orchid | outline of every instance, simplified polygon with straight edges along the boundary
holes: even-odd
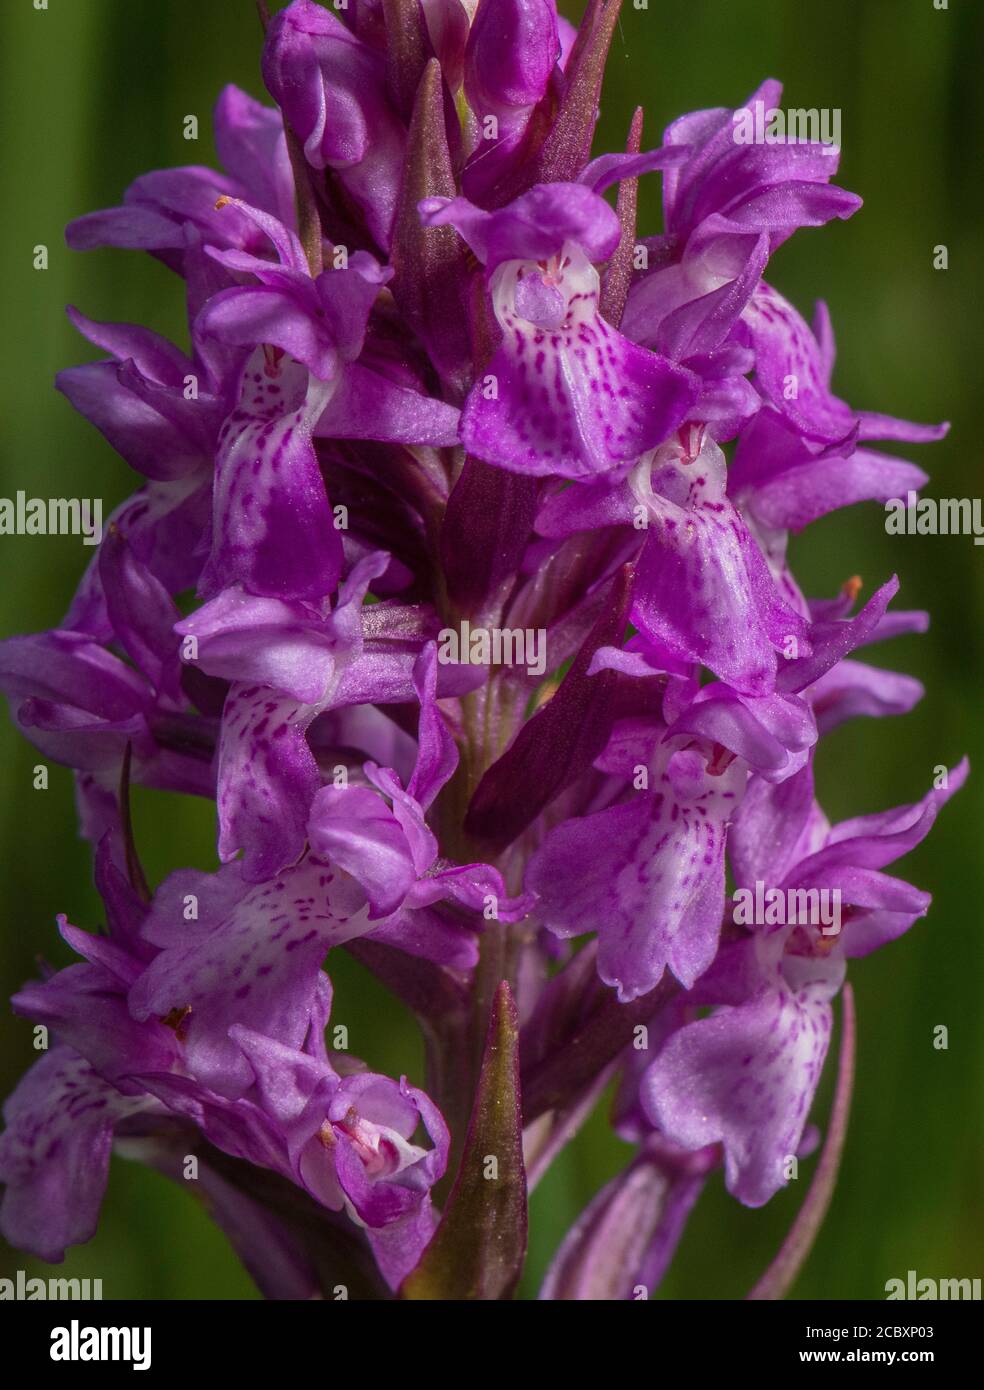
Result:
[[[272,106],[227,86],[214,109],[222,173],[197,166],[143,175],[112,208],[73,221],[68,245],[147,251],[183,282],[188,348],[140,326],[69,317],[106,358],[60,372],[56,386],[138,475],[58,627],[0,642],[0,682],[18,726],[45,758],[72,770],[105,921],[58,929],[80,960],[17,991],[14,1011],[48,1030],[53,1044],[8,1099],[0,1148],[0,1231],[51,1262],[95,1232],[113,1150],[180,1178],[189,1155],[210,1210],[266,1297],[510,1298],[524,1269],[529,1191],[614,1082],[613,1128],[634,1150],[562,1239],[539,1295],[546,1300],[633,1299],[658,1287],[705,1185],[717,1178],[747,1207],[767,1203],[813,1146],[810,1118],[849,961],[891,943],[928,912],[929,895],[882,871],[922,841],[968,768],[943,769],[921,802],[830,825],[814,794],[823,736],[846,719],[904,714],[923,696],[920,682],[856,658],[865,645],[926,628],[925,614],[890,609],[899,581],[886,575],[859,606],[860,580],[808,598],[792,572],[790,536],[839,508],[918,490],[926,474],[870,445],[932,442],[947,430],[855,408],[833,393],[834,336],[823,304],[812,325],[763,277],[788,237],[856,214],[861,199],[832,183],[839,157],[818,143],[745,144],[729,107],[684,114],[647,150],[639,112],[623,150],[591,156],[602,76],[619,0],[591,0],[576,34],[550,0],[397,0],[344,7],[294,0],[266,23],[260,67]],[[380,1075],[349,1054],[330,1020],[337,953],[354,954],[419,1021],[427,1075]],[[147,884],[128,809],[131,784],[215,801],[216,861]],[[836,895],[837,931],[814,918],[745,921],[729,886]],[[664,228],[647,236],[635,225],[641,178],[662,180]],[[463,626],[500,635],[481,662],[441,638]],[[770,80],[747,100],[775,106],[781,88]],[[521,660],[524,641],[542,637],[543,663]]]

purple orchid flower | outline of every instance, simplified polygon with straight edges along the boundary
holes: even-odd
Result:
[[[379,247],[387,250],[398,197],[406,134],[398,115],[385,93],[383,59],[345,27],[338,15],[309,0],[294,0],[269,26],[263,61],[263,79],[303,147],[305,158],[312,169],[336,172],[341,185],[364,213],[369,230]]]
[[[355,363],[362,350],[369,312],[387,274],[364,252],[355,253],[349,268],[323,271],[312,280],[300,242],[288,228],[245,204],[242,210],[264,229],[278,254],[279,266],[239,252],[211,251],[214,257],[233,270],[256,274],[259,286],[221,292],[212,297],[199,315],[199,332],[237,346],[260,343],[244,367],[239,402],[220,430],[216,455],[213,543],[199,589],[208,598],[222,585],[238,579],[257,593],[283,598],[320,599],[338,586],[342,544],[333,522],[312,439],[316,428],[328,434],[359,435],[355,420],[373,418],[374,437],[385,436],[390,426],[393,440],[441,445],[455,440],[456,411],[416,395]],[[284,516],[292,518],[291,546],[280,543]]]
[[[619,226],[615,213],[593,188],[574,183],[536,186],[507,207],[488,214],[465,200],[433,200],[421,205],[426,226],[454,225],[485,265],[491,299],[503,337],[483,382],[475,385],[462,414],[461,439],[467,449],[487,461],[520,472],[578,479],[609,472],[624,473],[630,463],[662,440],[681,422],[695,395],[691,377],[656,354],[638,348],[603,320],[598,307],[600,280],[592,262],[608,260],[618,242]]]
[[[557,13],[553,0],[480,0],[470,29],[463,64],[464,91],[480,135],[461,177],[465,195],[480,202],[522,161],[527,136],[539,105],[547,99],[551,85],[557,85],[561,52]]]
[[[332,1212],[346,1210],[365,1232],[385,1280],[394,1288],[414,1265],[436,1224],[428,1193],[447,1162],[448,1134],[438,1111],[420,1089],[373,1074],[348,1056],[327,1053],[323,1044],[332,990],[311,953],[291,983],[300,1025],[296,1047],[228,1019],[224,1048],[207,1049],[192,1022],[199,998],[160,1017],[127,1006],[128,995],[153,993],[156,985],[143,983],[161,957],[155,949],[156,921],[167,918],[172,891],[165,886],[165,898],[144,915],[132,910],[107,941],[61,922],[62,935],[86,960],[20,992],[13,1001],[17,1011],[56,1030],[63,1041],[30,1072],[6,1107],[7,1130],[0,1141],[0,1172],[8,1186],[0,1216],[5,1235],[48,1259],[59,1259],[65,1246],[92,1235],[102,1198],[114,1133],[134,1140],[170,1127],[203,1137],[222,1151],[279,1173]],[[426,1148],[412,1141],[421,1122],[431,1142]],[[63,1182],[66,1160],[79,1182]],[[118,872],[103,857],[103,875]],[[278,1036],[286,1032],[282,1015],[276,1020]],[[60,1102],[54,1119],[49,1103],[52,1096]]]
[[[749,938],[726,947],[693,994],[694,1002],[720,1005],[707,1019],[685,1025],[669,1038],[643,1079],[643,1103],[661,1133],[688,1150],[723,1143],[728,1188],[749,1206],[762,1205],[786,1182],[785,1163],[797,1150],[823,1064],[832,1025],[830,1002],[843,982],[847,959],[867,954],[904,933],[929,908],[930,896],[880,871],[920,842],[931,828],[940,807],[962,785],[968,771],[965,761],[947,775],[946,783],[914,805],[829,826],[813,798],[811,768],[778,787],[759,782],[748,789],[733,830],[732,859],[739,888],[761,882],[785,891],[837,890],[844,915],[835,935],[822,935],[826,928],[793,924],[759,927]]]
[[[282,121],[277,109],[264,106],[232,85],[222,91],[214,111],[215,140],[227,175],[197,166],[155,172],[140,177],[125,191],[124,206],[79,217],[68,227],[67,238],[73,249],[84,250],[107,246],[148,250],[190,280],[188,259],[200,242],[247,251],[262,243],[262,236],[249,219],[237,214],[221,215],[214,205],[220,197],[239,198],[291,223],[293,219],[293,186]]]
[[[45,755],[76,770],[92,773],[114,787],[118,781],[120,762],[128,745],[133,751],[133,777],[149,785],[211,797],[215,791],[210,764],[216,733],[213,721],[196,713],[182,683],[177,633],[173,630],[179,613],[163,585],[137,558],[117,528],[111,527],[98,552],[98,576],[110,641],[116,652],[84,632],[62,629],[10,639],[0,644],[0,688],[8,696],[18,725]]]
[[[789,649],[794,638],[797,651],[809,649],[808,625],[778,591],[741,515],[726,496],[727,478],[724,456],[709,434],[701,430],[696,438],[685,430],[676,440],[643,457],[629,479],[617,490],[604,483],[559,492],[546,502],[536,523],[541,533],[554,536],[611,525],[631,526],[646,537],[637,565],[633,620],[650,641],[671,660],[701,663],[732,684],[752,694],[767,694],[775,687],[778,653]]]

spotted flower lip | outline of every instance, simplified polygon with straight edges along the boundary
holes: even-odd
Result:
[[[484,383],[475,383],[460,421],[462,442],[476,456],[507,468],[537,476],[589,478],[601,473],[624,473],[633,461],[678,425],[697,394],[692,376],[623,338],[599,313],[600,279],[591,261],[608,259],[619,240],[619,221],[610,206],[587,185],[575,183],[538,185],[502,209],[487,213],[461,198],[424,200],[420,209],[426,226],[454,225],[483,260],[502,341],[490,364]]]
[[[811,649],[807,622],[788,605],[773,582],[740,513],[726,496],[725,458],[709,434],[701,433],[695,458],[688,453],[690,436],[680,432],[678,439],[641,458],[631,477],[617,490],[606,481],[557,493],[545,501],[537,518],[537,530],[550,537],[619,524],[638,528],[646,538],[636,565],[633,621],[667,659],[702,663],[732,685],[752,695],[767,695],[776,687],[777,653],[792,635],[804,655]]]
[[[331,999],[327,978],[318,968],[320,954],[291,982],[304,988],[296,998],[296,1043],[233,1022],[221,1047],[207,1047],[198,1030],[198,998],[161,1016],[139,1005],[158,988],[146,972],[168,955],[155,947],[166,937],[167,907],[131,924],[132,935],[108,941],[61,922],[62,935],[89,963],[69,966],[42,984],[28,986],[14,998],[18,1011],[57,1030],[62,1040],[29,1075],[4,1108],[7,1128],[0,1140],[0,1162],[7,1188],[0,1216],[5,1229],[47,1259],[61,1260],[65,1245],[91,1236],[105,1183],[113,1130],[133,1138],[153,1133],[164,1117],[190,1134],[195,1127],[224,1152],[281,1172],[334,1210],[348,1208],[368,1234],[385,1277],[396,1287],[435,1228],[429,1193],[447,1163],[448,1133],[438,1112],[422,1091],[373,1073],[347,1058],[340,1074],[324,1048],[323,1035]],[[64,1102],[46,1119],[37,1105],[41,1091]],[[271,1017],[253,1000],[239,1018]],[[229,889],[217,886],[208,892],[211,911]],[[80,1181],[67,1188],[62,1181],[65,1161]],[[422,1121],[429,1143],[409,1142]]]
[[[58,925],[76,962],[23,985],[11,1002],[52,1040],[3,1108],[0,1227],[6,1239],[52,1262],[94,1233],[114,1149],[181,1180],[194,1154],[201,1194],[266,1297],[511,1298],[527,1246],[528,1193],[616,1080],[612,1127],[633,1151],[561,1240],[539,1294],[544,1300],[629,1299],[660,1282],[712,1173],[746,1206],[768,1202],[817,1142],[811,1113],[849,963],[897,940],[929,911],[930,895],[886,870],[923,840],[969,771],[960,761],[917,803],[830,824],[814,794],[829,731],[854,718],[904,717],[925,693],[919,680],[865,660],[870,645],[927,628],[927,614],[896,607],[897,576],[828,574],[818,598],[798,583],[793,535],[822,517],[923,487],[924,471],[888,449],[940,439],[947,430],[857,408],[837,392],[832,320],[821,302],[810,324],[772,282],[772,258],[790,236],[855,216],[862,200],[833,183],[840,153],[816,143],[742,144],[727,107],[683,114],[650,149],[638,113],[621,150],[592,152],[616,4],[592,0],[576,33],[549,0],[428,0],[343,7],[293,0],[265,23],[261,68],[273,107],[226,86],[214,109],[221,172],[194,166],[140,175],[115,206],[70,223],[69,247],[142,249],[171,270],[188,309],[186,344],[69,308],[70,322],[102,356],[60,372],[55,385],[136,476],[57,627],[0,641],[0,684],[18,726],[47,760],[72,770],[105,926]],[[215,802],[215,860],[147,883],[129,812],[131,783]],[[386,1076],[348,1053],[367,1015],[338,953],[345,952],[419,1022],[425,1046]],[[799,918],[743,920],[731,894],[767,886],[788,895],[836,894],[839,931]],[[637,226],[633,180],[661,179],[663,231]],[[492,659],[443,659],[468,626]],[[782,89],[770,78],[748,100],[776,106]],[[140,839],[154,800],[141,791]]]
[[[374,417],[373,432],[403,442],[445,444],[454,440],[457,411],[438,401],[431,402],[356,362],[364,348],[370,312],[381,287],[391,275],[365,252],[355,252],[348,266],[310,275],[301,243],[291,229],[259,210],[241,204],[242,210],[265,234],[277,254],[277,263],[243,253],[209,248],[212,257],[235,271],[253,274],[260,284],[217,292],[202,309],[195,324],[203,340],[213,337],[237,347],[254,346],[241,375],[237,404],[218,430],[213,495],[212,548],[198,587],[204,597],[211,597],[223,586],[239,580],[256,593],[284,598],[319,599],[336,589],[341,571],[341,544],[316,455],[314,430],[362,433],[367,418]],[[291,529],[291,545],[283,545],[287,524]]]
[[[758,878],[785,887],[837,888],[847,919],[836,938],[821,938],[816,927],[759,927],[753,939],[728,948],[697,988],[695,1000],[720,1005],[711,1016],[674,1032],[642,1080],[641,1101],[661,1133],[688,1150],[723,1142],[728,1189],[750,1206],[762,1205],[785,1183],[784,1159],[797,1151],[825,1055],[832,1024],[830,1001],[843,983],[847,959],[868,953],[906,931],[928,909],[929,897],[880,870],[918,844],[929,831],[941,806],[965,782],[967,766],[965,761],[949,773],[946,788],[931,791],[920,803],[830,827],[814,801],[811,767],[780,788],[752,782],[735,820],[732,860],[740,883]]]
[[[547,927],[561,935],[578,935],[589,930],[599,932],[599,972],[626,1003],[656,987],[667,965],[686,988],[691,986],[714,959],[724,902],[724,836],[738,799],[743,770],[736,764],[725,774],[714,773],[700,754],[682,747],[668,757],[651,794],[564,824],[549,834],[529,865],[528,884],[539,897],[539,910]],[[597,850],[587,859],[588,846],[608,845],[604,855]]]

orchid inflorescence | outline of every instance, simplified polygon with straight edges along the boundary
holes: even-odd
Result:
[[[0,644],[0,678],[20,727],[46,758],[75,770],[79,817],[105,907],[105,929],[58,928],[82,961],[24,986],[12,1003],[55,1039],[8,1100],[0,1154],[3,1235],[50,1262],[95,1232],[112,1148],[195,1184],[266,1296],[509,1298],[523,1268],[529,1190],[614,1081],[613,1127],[635,1150],[625,1169],[598,1193],[559,1246],[542,1298],[635,1298],[656,1288],[704,1184],[719,1167],[738,1201],[759,1207],[783,1187],[816,1138],[808,1121],[848,960],[895,939],[928,910],[929,896],[883,870],[922,840],[967,769],[960,763],[915,804],[830,825],[814,797],[817,738],[849,718],[905,713],[923,694],[918,681],[854,659],[856,648],[926,627],[924,613],[892,611],[893,577],[856,608],[860,581],[807,600],[787,564],[787,536],[841,506],[918,490],[924,473],[872,445],[937,440],[946,430],[855,410],[832,393],[833,335],[823,304],[811,325],[762,275],[792,232],[854,215],[861,200],[833,184],[838,152],[817,142],[739,142],[729,108],[685,114],[647,151],[638,112],[623,153],[590,155],[617,0],[591,0],[577,32],[544,0],[353,0],[337,9],[297,0],[265,22],[262,73],[274,107],[227,86],[214,111],[221,174],[197,165],[139,176],[118,206],[70,224],[69,246],[144,249],[185,281],[190,337],[187,352],[145,327],[69,316],[104,358],[60,373],[57,387],[144,480],[117,511],[60,627]],[[375,1073],[348,1053],[330,1021],[332,957],[353,953],[419,1020],[428,1056],[424,1087]],[[216,799],[219,868],[175,870],[150,892],[129,821],[129,784]],[[833,894],[836,928],[793,912],[737,913],[734,891],[802,904]],[[663,234],[637,234],[638,179],[662,178]],[[769,80],[746,103],[777,107],[781,88]]]

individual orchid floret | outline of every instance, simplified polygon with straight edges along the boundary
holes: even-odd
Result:
[[[303,146],[304,156],[312,169],[334,175],[364,216],[368,230],[378,247],[387,251],[400,187],[406,132],[387,95],[385,65],[382,57],[352,33],[336,14],[309,0],[294,0],[269,25],[263,56],[263,79],[284,113],[285,119]]]
[[[557,14],[553,0],[480,0],[471,26],[464,56],[464,93],[478,124],[479,140],[463,171],[462,184],[466,196],[482,204],[497,182],[523,159],[524,139],[538,105],[546,97],[561,54]]]
[[[643,1101],[654,1123],[670,1139],[688,1150],[723,1142],[728,1189],[751,1207],[765,1203],[786,1181],[788,1158],[797,1151],[825,1058],[832,1022],[830,1002],[842,984],[847,958],[864,955],[903,933],[928,909],[929,896],[880,870],[915,846],[927,835],[941,806],[962,785],[968,770],[965,762],[947,774],[945,784],[914,805],[829,827],[813,800],[812,769],[779,786],[751,785],[736,819],[729,852],[739,887],[748,888],[758,881],[783,890],[838,890],[841,918],[836,930],[815,924],[756,925],[750,937],[727,947],[694,995],[694,1003],[721,1005],[708,1018],[686,1025],[670,1037],[644,1078]]]
[[[255,276],[260,285],[220,291],[207,302],[198,326],[200,331],[243,347],[266,341],[292,355],[322,381],[335,378],[343,361],[354,360],[361,352],[370,308],[389,275],[367,252],[356,252],[342,264],[313,276],[304,248],[294,231],[259,209],[228,199],[220,199],[221,207],[235,206],[265,234],[277,259],[271,260],[240,252],[210,248],[210,257],[234,271]]]
[[[164,587],[139,561],[119,531],[112,527],[101,545],[96,563],[113,651],[82,631],[64,629],[12,638],[0,644],[0,687],[12,702],[18,724],[45,755],[62,764],[91,773],[111,787],[118,785],[120,764],[129,745],[133,754],[133,778],[149,785],[208,796],[215,790],[210,763],[216,734],[208,719],[197,716],[183,687],[174,624],[179,615]]]
[[[429,1192],[448,1164],[449,1136],[443,1118],[423,1091],[368,1071],[356,1060],[327,1054],[317,1042],[304,1049],[291,1048],[238,1024],[230,1028],[230,1038],[251,1075],[247,1093],[232,1101],[211,1093],[191,1078],[172,1073],[148,1073],[137,1078],[169,1110],[192,1121],[210,1141],[228,1153],[281,1173],[329,1211],[343,1211],[363,1230],[388,1286],[395,1289],[419,1258],[437,1223]],[[412,1142],[422,1126],[429,1144]]]
[[[614,489],[604,482],[560,492],[545,502],[536,522],[539,533],[553,537],[616,524],[630,526],[645,538],[636,566],[633,620],[650,641],[676,661],[702,663],[731,686],[751,695],[768,695],[774,688],[780,653],[806,653],[810,648],[807,620],[787,603],[772,580],[763,557],[739,513],[728,498],[725,457],[709,433],[688,431],[642,458],[626,481]]]
[[[752,366],[746,326],[769,256],[797,229],[853,215],[862,200],[828,182],[837,170],[839,150],[816,141],[748,144],[738,137],[741,112],[760,104],[774,108],[782,95],[780,84],[768,81],[736,112],[720,109],[693,113],[674,122],[664,134],[664,149],[683,153],[683,160],[667,165],[663,184],[665,235],[647,240],[648,268],[638,273],[628,297],[622,327],[629,336],[692,368],[704,380],[700,416],[721,440],[731,438],[758,407],[743,376]]]
[[[663,206],[667,230],[681,245],[697,232],[705,218],[716,214],[726,218],[741,228],[767,231],[773,251],[799,228],[822,225],[834,217],[850,217],[862,205],[859,196],[828,184],[838,168],[840,151],[836,145],[814,140],[751,142],[742,138],[741,124],[745,113],[759,104],[777,110],[782,94],[782,84],[769,78],[736,110],[723,108],[694,112],[677,119],[665,130],[664,145],[686,148],[686,161],[672,166],[663,184]]]
[[[692,317],[702,300],[704,310],[717,309],[720,289],[731,282],[744,285],[730,313],[733,323],[754,290],[762,270],[760,239],[764,238],[766,259],[798,228],[821,225],[833,218],[849,218],[862,204],[857,196],[830,184],[839,162],[839,150],[816,141],[750,144],[736,138],[739,112],[721,108],[691,113],[675,121],[664,133],[664,148],[684,151],[684,160],[668,165],[663,184],[665,235],[649,242],[651,265],[638,276],[626,308],[626,329],[640,341],[654,342],[666,320],[690,304]],[[781,84],[769,80],[752,94],[743,110],[760,102],[775,108],[781,97]],[[750,279],[742,274],[750,261],[758,270]]]
[[[231,682],[224,706],[218,769],[219,856],[225,863],[245,848],[244,873],[259,882],[299,858],[310,802],[322,779],[304,736],[310,725],[330,705],[343,671],[362,649],[362,629],[359,613],[370,582],[385,569],[385,557],[373,556],[356,568],[339,594],[333,613],[326,620],[315,607],[252,596],[237,588],[227,589],[178,626],[202,671]]]
[[[200,166],[164,170],[141,176],[126,190],[123,206],[86,215],[70,223],[66,234],[69,246],[78,251],[107,246],[149,250],[174,269],[187,275],[189,249],[203,240],[218,247],[254,251],[262,247],[262,235],[251,220],[235,212],[223,215],[214,206],[220,197],[242,199],[289,223],[294,217],[293,183],[280,112],[263,105],[232,85],[220,94],[214,113],[215,139],[227,176]]]
[[[747,767],[731,753],[685,736],[669,741],[662,726],[618,727],[598,766],[621,775],[631,788],[626,799],[585,817],[565,821],[549,833],[530,861],[526,885],[539,896],[537,911],[548,929],[563,937],[593,932],[599,935],[598,971],[604,981],[617,988],[620,1000],[628,1002],[655,988],[667,967],[689,989],[714,960],[724,906],[724,852],[727,827],[739,805],[748,775]]]
[[[388,557],[376,552],[357,563],[340,588],[333,611],[324,617],[315,606],[256,597],[236,588],[227,590],[176,626],[199,669],[230,682],[224,706],[218,766],[219,855],[226,863],[244,849],[243,873],[253,882],[267,878],[300,856],[311,801],[323,778],[306,736],[313,722],[330,710],[374,700],[384,703],[420,700],[422,725],[438,718],[433,705],[436,676],[433,644],[421,652],[436,623],[399,605],[363,603],[370,584],[387,570]],[[475,669],[441,667],[443,679],[460,690],[476,683]]]
[[[320,599],[337,587],[341,564],[341,546],[313,443],[314,430],[360,435],[372,418],[374,434],[421,443],[449,443],[456,438],[457,411],[441,402],[432,402],[355,364],[362,350],[370,309],[388,275],[367,253],[357,252],[347,266],[323,271],[312,279],[300,241],[287,227],[253,208],[244,208],[271,240],[279,261],[271,262],[236,252],[213,252],[226,266],[255,275],[260,285],[222,291],[211,298],[196,323],[199,333],[239,346],[257,343],[241,375],[239,402],[220,429],[216,459],[212,549],[199,586],[203,597],[211,597],[222,587],[238,580],[252,592],[287,599]]]
[[[195,336],[202,342],[214,339],[237,348],[262,344],[306,366],[314,378],[333,385],[318,426],[326,437],[370,438],[439,446],[457,442],[457,410],[406,385],[406,372],[397,371],[384,353],[366,346],[371,311],[394,273],[366,252],[332,248],[329,267],[313,274],[301,243],[290,228],[256,208],[240,203],[239,208],[262,228],[276,254],[276,261],[206,246],[209,257],[239,274],[251,274],[260,284],[213,293],[194,323]]]
[[[237,1023],[229,1024],[224,1050],[207,1052],[189,1037],[190,1004],[159,1017],[127,1011],[126,995],[140,987],[155,932],[153,910],[127,944],[109,943],[61,922],[62,934],[89,962],[67,968],[41,984],[27,986],[14,1000],[18,1011],[55,1029],[68,1045],[60,1044],[32,1070],[6,1107],[8,1128],[0,1143],[0,1171],[8,1185],[1,1215],[4,1231],[49,1259],[61,1259],[65,1246],[89,1238],[102,1200],[113,1137],[139,1137],[170,1126],[196,1132],[225,1152],[282,1173],[330,1210],[346,1209],[368,1237],[385,1279],[394,1287],[415,1262],[434,1229],[429,1189],[446,1167],[449,1134],[438,1111],[422,1091],[368,1072],[358,1061],[336,1055],[337,1071],[323,1044],[331,992],[316,960],[307,964],[312,984],[295,1046]],[[52,1124],[39,1103],[39,1088],[65,1098]],[[59,1200],[49,1201],[55,1176],[68,1160],[74,1181],[58,1184]],[[421,1120],[431,1142],[427,1148],[412,1142]],[[290,1020],[283,1014],[271,1021],[290,1031]]]
[[[433,199],[421,205],[425,226],[454,225],[483,262],[502,340],[483,379],[475,384],[462,413],[461,438],[466,448],[480,458],[518,473],[581,479],[609,473],[622,476],[639,456],[664,440],[683,419],[696,398],[696,385],[691,375],[623,338],[599,313],[600,281],[593,262],[607,260],[619,241],[620,226],[614,211],[596,192],[582,184],[538,185],[506,207],[489,214],[464,200]]]

